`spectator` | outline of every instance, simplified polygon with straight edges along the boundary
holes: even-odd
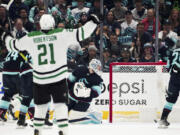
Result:
[[[29,32],[31,32],[33,29],[32,25],[33,27],[33,23],[31,23],[28,19],[28,14],[26,10],[27,9],[22,8],[21,10],[20,8],[20,13],[19,13],[21,20],[22,18],[23,23],[23,27]]]
[[[79,44],[73,44],[68,47],[67,56],[67,64],[69,69],[72,70],[76,68],[78,59],[81,58],[79,57],[83,55],[83,53],[81,47]]]
[[[13,30],[12,33],[13,37],[18,39],[24,36],[28,33],[23,26],[23,22],[22,19],[18,18],[15,20],[15,25]]]
[[[163,30],[159,32],[158,37],[160,40],[160,41],[164,41],[167,37],[170,38],[176,43],[178,39],[178,37],[177,33],[173,32],[171,29],[171,24],[169,20],[167,20],[164,22],[163,29]]]
[[[130,50],[132,55],[132,57],[136,58],[137,62],[142,56],[143,52],[143,48],[144,44],[149,42],[150,44],[152,41],[152,37],[149,33],[144,31],[144,24],[140,22],[139,24],[138,22],[137,29],[137,33],[134,35],[132,45]]]
[[[39,22],[40,20],[41,14],[44,14],[42,13],[46,11],[41,10],[43,11],[40,11],[39,15],[34,18],[34,30],[36,31],[40,31],[41,29]]]
[[[35,29],[38,30],[40,30],[40,27],[39,22],[42,15],[45,14],[45,9],[43,8],[39,8],[38,12],[37,12],[35,17],[34,18]]]
[[[80,15],[83,11],[84,12],[88,14],[90,9],[86,7],[84,7],[84,3],[85,5],[84,0],[77,0],[78,4],[76,9],[75,7],[72,11],[72,15],[77,23],[80,19]]]
[[[84,55],[79,59],[78,64],[79,65],[84,65],[88,67],[90,61],[95,58],[98,58],[97,53],[97,47],[96,49],[95,45],[90,45],[88,48],[88,53],[85,57]]]
[[[29,11],[29,8],[21,1],[23,0],[14,0],[14,1],[10,7],[9,10],[9,14],[10,18],[14,21],[15,19],[19,17],[19,13],[20,9],[24,8],[25,9],[27,10],[25,11]]]
[[[1,6],[0,7],[0,28],[2,28],[6,30],[10,30],[11,22],[7,15],[7,13],[5,7]]]
[[[114,0],[114,3],[115,7],[110,10],[113,14],[115,18],[118,22],[123,22],[125,19],[125,13],[127,10],[127,8],[122,6],[122,0]]]
[[[55,6],[53,7],[51,11],[56,23],[56,27],[70,28],[74,27],[74,19],[71,12],[70,8],[67,7],[66,2],[65,0],[57,0],[57,2]]]
[[[169,20],[171,24],[172,31],[176,32],[178,35],[179,37],[180,35],[180,14],[179,10],[175,9],[174,8],[171,12],[171,15],[169,16]]]
[[[140,62],[155,62],[155,57],[153,53],[153,48],[151,44],[152,43],[146,43],[143,48],[144,48],[144,51],[143,56],[140,60]]]
[[[82,26],[88,21],[88,17],[87,13],[83,12],[82,12],[80,16],[80,19],[78,23],[75,27],[76,28],[78,28]]]
[[[45,8],[44,1],[42,0],[37,0],[37,4],[33,7],[30,9],[29,16],[29,21],[32,23],[34,23],[34,20],[37,14],[41,12],[38,10],[42,9],[40,10],[44,9],[45,12]],[[51,12],[49,8],[48,9],[49,14]]]
[[[144,30],[150,33],[153,37],[154,39],[155,37],[155,24],[156,26],[155,18],[155,14],[153,9],[149,9],[147,12],[147,17],[146,18],[142,20],[142,22],[144,25]],[[159,32],[160,30],[160,22],[159,24]]]
[[[143,5],[145,5],[145,8],[149,9],[154,8],[154,4],[155,6],[154,0],[143,0]]]
[[[117,58],[117,62],[136,62],[136,61],[132,56],[131,58],[131,54],[128,48],[122,48],[121,52],[121,56]]]
[[[109,71],[109,67],[110,63],[115,62],[115,59],[111,58],[111,53],[109,49],[107,48],[105,48],[103,52],[103,60],[104,62],[103,63],[104,67],[103,65],[103,70],[104,72],[108,72]]]
[[[103,29],[103,48],[107,48],[108,47],[109,33],[111,32],[106,24],[105,26],[104,24]],[[100,49],[100,27],[98,27],[95,34],[95,43],[97,48]]]
[[[35,6],[36,2],[36,0],[24,0],[24,4],[30,8],[33,8],[31,7]]]
[[[104,0],[104,4],[107,8],[109,10],[114,7],[114,5],[113,0]]]
[[[147,8],[146,10],[143,6],[142,0],[135,0],[135,7],[132,11],[133,17],[136,21],[141,21],[145,18],[147,17]]]
[[[125,2],[126,1],[126,2],[125,6],[130,10],[134,9],[134,4],[135,6],[134,1],[134,0],[124,0],[124,4]]]
[[[101,18],[102,17],[101,12],[100,4],[100,0],[94,0],[93,5],[89,12],[89,14],[93,14],[97,15],[98,18]],[[108,10],[105,6],[104,8],[104,16],[106,16],[108,11]]]
[[[108,42],[110,43],[108,43],[108,47],[111,51],[112,57],[115,58],[119,57],[121,48],[120,42],[119,44],[118,40],[117,35],[113,33],[111,33],[110,36],[110,38]]]
[[[125,12],[125,20],[121,25],[121,34],[126,35],[133,36],[136,32],[136,28],[138,23],[134,20],[133,21],[132,12],[129,10]]]
[[[171,39],[170,38],[166,38],[163,43],[159,44],[160,45],[159,48],[159,54],[160,58],[163,62],[167,62],[169,58],[173,52],[173,51],[176,47],[176,46],[175,42]]]
[[[168,6],[166,6],[167,0],[165,3],[164,0],[160,0],[159,5],[159,19],[162,25],[165,19],[166,21],[168,19],[171,12],[171,7],[170,9],[168,4]]]
[[[104,23],[104,25],[108,26],[108,29],[112,32],[116,34],[117,36],[120,35],[120,23],[117,22],[114,17],[113,12],[109,11],[107,15],[106,19]]]

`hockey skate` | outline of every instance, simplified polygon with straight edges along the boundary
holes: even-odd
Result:
[[[160,120],[158,123],[158,125],[159,123],[158,128],[163,129],[169,128],[167,127],[171,124],[166,120],[168,119],[162,119],[164,120]]]
[[[45,119],[45,123],[44,124],[45,128],[52,128],[53,124],[53,123],[50,122],[49,119]]]
[[[2,109],[0,111],[0,120],[1,124],[2,124],[7,121],[6,117],[5,119],[6,111]]]
[[[25,118],[27,117],[24,115],[20,114],[19,116],[19,120],[17,122],[17,127],[18,129],[25,128],[28,124],[27,125]]]
[[[44,128],[48,129],[52,128],[53,124],[51,121],[50,123],[49,116],[50,118],[49,111],[47,111],[44,125]]]
[[[12,120],[17,120],[19,119],[15,117],[13,110],[14,107],[11,103],[8,110],[8,114],[12,117]]]
[[[60,130],[58,135],[66,135],[64,134],[63,134],[62,130],[61,132]]]
[[[34,130],[34,135],[42,135],[41,131],[37,129]]]

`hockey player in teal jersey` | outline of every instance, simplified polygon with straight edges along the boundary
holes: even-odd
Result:
[[[166,101],[167,101],[163,109],[163,111],[161,115],[161,120],[159,122],[159,128],[167,128],[170,124],[167,120],[169,115],[172,110],[175,103],[176,103],[179,96],[180,88],[180,48],[177,49],[176,48],[170,56],[168,61],[168,65],[167,65],[169,73],[170,73],[170,77],[169,84],[167,92]]]

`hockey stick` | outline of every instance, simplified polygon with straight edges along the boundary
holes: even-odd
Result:
[[[10,0],[6,8],[6,9],[8,12],[8,19],[10,27],[10,30],[12,30],[12,27],[9,16],[9,9],[10,7],[14,1],[15,0]]]
[[[20,56],[28,63],[31,68],[33,67],[31,63],[29,62],[28,61],[28,60],[24,54],[20,52],[19,51]]]

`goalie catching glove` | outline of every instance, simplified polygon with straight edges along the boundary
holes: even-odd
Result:
[[[76,82],[78,83],[75,83],[73,91],[75,96],[78,97],[85,98],[90,97],[91,91],[91,89],[90,88],[86,88],[84,84],[85,83],[80,82]]]

